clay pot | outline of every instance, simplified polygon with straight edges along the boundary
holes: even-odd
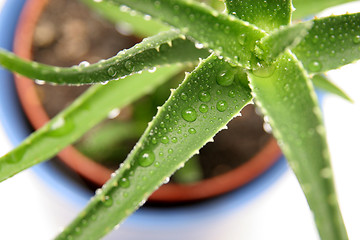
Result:
[[[200,200],[220,195],[231,191],[247,184],[266,172],[270,168],[280,159],[281,153],[275,141],[272,137],[261,150],[247,162],[239,167],[216,177],[191,184],[182,185],[176,184],[167,184],[158,189],[149,199],[162,202],[178,202]],[[14,52],[21,57],[27,59],[32,59],[32,41],[36,24],[48,0],[28,0],[25,6],[19,22],[14,43]],[[110,176],[112,171],[88,158],[72,146],[68,146],[58,154],[59,158],[72,169],[83,177],[100,186],[105,183]],[[16,75],[16,86],[23,109],[33,127],[37,129],[44,125],[50,119],[45,110],[37,93],[34,81],[27,79],[24,77]]]

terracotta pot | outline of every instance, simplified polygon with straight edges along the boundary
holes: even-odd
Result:
[[[275,141],[272,137],[271,140],[250,160],[236,169],[216,177],[191,184],[184,185],[174,184],[167,184],[158,189],[150,198],[150,200],[172,202],[178,202],[198,200],[213,197],[233,190],[245,185],[262,174],[277,162],[282,154]],[[14,52],[23,58],[28,59],[32,59],[32,41],[36,24],[48,0],[28,0],[20,19],[16,34],[14,45]],[[71,168],[85,178],[100,186],[105,183],[110,176],[112,171],[88,158],[77,150],[73,146],[69,146],[58,154],[60,159]],[[21,76],[16,75],[16,86],[21,103],[28,118],[35,129],[41,128],[49,119],[49,118],[43,107],[38,95],[33,81]]]

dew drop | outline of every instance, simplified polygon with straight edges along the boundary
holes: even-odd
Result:
[[[174,144],[175,143],[178,141],[176,137],[172,137],[171,140]]]
[[[153,144],[157,144],[157,140],[156,137],[152,137],[151,142]]]
[[[190,107],[187,108],[182,111],[182,117],[185,121],[190,122],[194,122],[197,118],[197,114],[194,108]]]
[[[316,35],[312,38],[312,42],[315,43],[317,43],[319,39],[319,37],[320,36]]]
[[[47,135],[51,136],[52,137],[58,137],[66,135],[74,129],[74,124],[70,121],[69,120],[65,121],[65,119],[61,117],[58,117],[50,126],[49,131]]]
[[[244,45],[246,40],[246,36],[244,33],[240,35],[238,39],[238,41],[240,45]]]
[[[103,202],[102,200],[104,206],[107,207],[111,207],[113,204],[113,200],[110,196],[106,195],[105,197],[104,195]]]
[[[166,184],[169,183],[170,179],[168,176],[167,178],[165,178],[162,184]]]
[[[168,148],[168,153],[171,154],[173,153],[173,149],[171,147],[169,150]]]
[[[132,61],[128,60],[130,61],[126,61],[125,64],[125,68],[129,71],[131,72],[134,71],[135,67]]]
[[[275,67],[272,65],[261,64],[255,69],[254,69],[252,73],[256,76],[261,78],[265,78],[269,77],[273,75],[275,71]]]
[[[144,20],[149,21],[153,18],[149,15],[144,15]]]
[[[10,154],[9,158],[4,158],[6,159],[6,163],[11,164],[15,164],[19,162],[23,159],[24,156],[26,151],[26,147],[22,147],[15,150],[15,151]]]
[[[228,92],[228,96],[232,98],[235,98],[236,94],[234,90],[231,90]]]
[[[120,111],[120,109],[116,108],[112,110],[108,113],[108,119],[115,119],[118,115],[119,117]]]
[[[234,79],[235,70],[233,69],[228,69],[219,73],[218,77],[216,78],[216,82],[221,86],[229,86],[233,83]]]
[[[46,82],[43,80],[36,79],[35,82],[37,85],[44,85]]]
[[[207,91],[201,91],[198,96],[199,100],[203,102],[209,102],[211,100],[211,96],[209,92]]]
[[[204,104],[201,104],[199,107],[199,111],[202,113],[204,113],[208,112],[208,106]]]
[[[228,105],[226,101],[220,100],[222,101],[218,101],[216,105],[217,110],[221,112],[223,112],[227,109]]]
[[[128,36],[132,35],[134,33],[134,29],[133,28],[129,23],[123,22],[119,22],[117,23],[116,23],[115,27],[117,32],[118,32],[123,35]],[[124,54],[123,53],[125,52],[121,51],[116,55]]]
[[[197,49],[201,49],[204,48],[204,45],[201,43],[197,42],[196,44],[195,42],[195,46]]]
[[[143,167],[147,167],[151,165],[152,165],[152,164],[155,160],[155,155],[152,151],[148,150],[145,150],[140,153],[140,156],[138,160],[139,165]]]
[[[193,128],[191,128],[187,131],[191,134],[195,134],[196,132],[197,131]]]
[[[186,101],[188,97],[187,97],[186,93],[182,93],[181,92],[180,97],[182,100]]]
[[[115,77],[117,72],[116,71],[113,67],[109,67],[107,71],[109,76],[111,77]]]
[[[264,121],[263,126],[264,131],[270,134],[272,133],[272,129],[271,125],[267,122],[265,122]]]
[[[354,35],[353,42],[353,43],[358,44],[360,43],[360,35],[356,35],[355,37]]]
[[[103,190],[101,188],[97,188],[99,189],[96,189],[95,194],[98,195],[102,194]]]
[[[336,40],[336,39],[335,35],[330,35],[329,39],[331,43],[332,42],[335,42]]]
[[[161,138],[161,142],[164,144],[167,144],[169,142],[169,138],[166,136],[165,136]]]
[[[313,72],[319,72],[322,68],[322,66],[320,62],[315,60],[316,61],[312,61],[309,66],[309,69]]]
[[[130,186],[130,182],[128,178],[123,177],[123,179],[122,177],[119,181],[119,186],[123,188],[128,188]]]
[[[151,73],[152,73],[156,71],[158,69],[155,67],[151,68],[147,71]]]
[[[87,67],[91,64],[90,63],[86,61],[83,61],[79,63],[79,67]]]

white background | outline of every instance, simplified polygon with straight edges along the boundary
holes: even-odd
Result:
[[[360,113],[360,65],[344,67],[342,71],[335,71],[329,74],[356,102],[351,104],[333,96],[327,97],[324,102],[324,112],[326,124],[340,202],[349,235],[352,240],[360,239],[360,190],[359,186],[360,180],[360,156],[359,147],[360,129],[359,125]],[[295,178],[289,171],[272,187],[261,196],[255,200],[244,209],[229,217],[228,221],[218,222],[219,226],[224,226],[224,234],[220,239],[238,239],[251,240],[270,239],[283,240],[288,239],[309,240],[318,239],[308,207]],[[28,170],[0,184],[0,239],[33,239],[42,240],[51,239],[79,210],[67,200],[58,195],[29,170]],[[0,124],[0,155],[4,154],[12,148],[3,132],[2,126]],[[232,224],[236,224],[241,231],[227,231],[228,223],[231,219]],[[4,1],[0,0],[0,10]],[[346,10],[354,9],[352,6]],[[202,239],[209,239],[207,236]]]

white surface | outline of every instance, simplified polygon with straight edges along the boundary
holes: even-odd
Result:
[[[348,103],[336,97],[328,97],[324,103],[324,111],[330,146],[338,189],[339,197],[349,235],[352,240],[360,239],[360,229],[358,228],[360,212],[360,189],[358,185],[360,181],[360,154],[358,150],[359,144],[360,129],[358,121],[360,117],[360,96],[358,92],[360,88],[360,66],[345,67],[342,72],[337,71],[330,74],[339,85],[344,88],[355,101],[355,105]],[[223,236],[214,236],[213,239],[225,239],[229,240],[236,239],[253,240],[272,239],[276,240],[299,239],[316,240],[317,236],[308,207],[295,178],[291,173],[287,173],[281,180],[259,198],[252,202],[249,206],[223,222],[219,223],[219,227],[227,225],[234,225],[234,231],[224,232]],[[0,184],[0,239],[12,240],[29,239],[45,240],[50,239],[58,232],[59,228],[67,223],[75,214],[77,210],[67,201],[63,199],[29,171],[26,171]],[[0,124],[0,156],[10,150],[10,144],[4,135]],[[0,6],[4,0],[0,0]]]

